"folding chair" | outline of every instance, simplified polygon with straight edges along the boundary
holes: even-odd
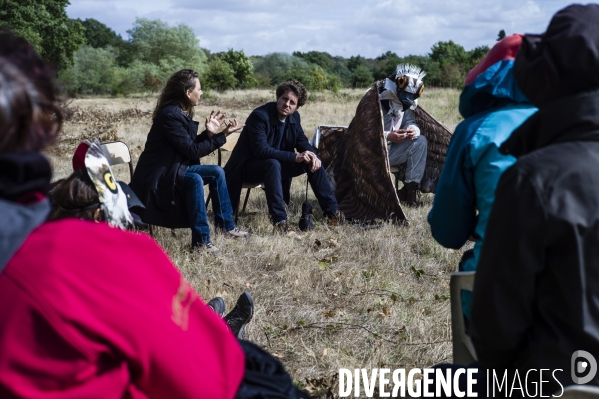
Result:
[[[101,147],[110,157],[108,160],[111,166],[120,164],[127,163],[129,167],[130,177],[129,181],[131,181],[133,174],[134,170],[131,158],[130,152],[127,145],[123,142],[118,141],[116,142],[102,143]]]
[[[400,170],[399,167],[395,166],[390,166],[390,173],[394,175],[395,179],[395,188],[397,191],[398,187],[399,175]]]
[[[452,324],[453,358],[453,363],[467,365],[477,360],[475,349],[471,340],[465,331],[464,316],[462,308],[461,291],[463,290],[472,291],[474,286],[475,272],[456,272],[451,274],[450,285],[451,308]]]
[[[228,136],[225,144],[218,149],[218,165],[222,167],[222,151],[233,151],[233,150],[239,139],[241,133],[233,133]],[[248,183],[243,183],[242,188],[247,190],[244,202],[241,213],[245,212],[251,189],[261,188],[265,187],[263,183],[256,184]],[[239,214],[239,205],[241,197],[241,193],[240,196],[239,201],[237,201],[237,206],[235,210],[235,222],[237,225]],[[210,193],[206,202],[206,206],[207,208],[211,198]]]
[[[131,158],[130,152],[127,145],[123,142],[118,141],[114,142],[102,143],[101,148],[102,146],[103,151],[109,155],[109,160],[110,166],[128,163],[130,176],[129,182],[131,182],[133,175],[134,169],[133,164]],[[153,230],[153,226],[148,223],[150,235],[154,238]],[[174,235],[174,228],[172,232]]]

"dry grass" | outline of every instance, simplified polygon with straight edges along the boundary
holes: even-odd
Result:
[[[190,233],[186,229],[177,230],[175,238],[168,229],[159,229],[156,238],[191,283],[204,298],[222,296],[230,309],[242,290],[250,290],[255,300],[255,316],[248,328],[247,338],[263,346],[282,360],[294,378],[300,385],[324,398],[336,393],[335,376],[339,368],[420,368],[451,360],[451,335],[449,301],[449,274],[456,270],[462,252],[442,248],[431,237],[426,218],[432,202],[432,195],[423,196],[423,207],[405,209],[411,224],[404,228],[389,224],[376,229],[363,230],[350,226],[329,227],[319,222],[320,212],[317,206],[316,226],[301,242],[273,234],[268,218],[264,194],[258,189],[251,194],[247,214],[240,219],[240,225],[254,234],[247,242],[231,240],[217,234],[212,239],[227,256],[217,259],[199,252],[189,253]],[[55,168],[56,179],[70,174],[70,158],[77,143],[84,137],[103,134],[126,141],[136,162],[151,124],[146,112],[154,107],[156,97],[144,97],[133,99],[81,99],[72,103],[84,114],[67,122],[60,144],[49,154]],[[317,93],[301,111],[303,128],[310,137],[318,124],[348,125],[363,91],[349,90],[336,95]],[[256,90],[243,92],[231,92],[210,98],[195,109],[198,121],[213,108],[219,108],[243,122],[253,108],[274,97],[273,91]],[[428,111],[452,130],[460,119],[457,112],[458,92],[453,90],[427,90],[421,103]],[[289,214],[292,222],[299,219],[304,192],[305,177],[294,179]],[[129,180],[124,168],[115,172],[124,180]],[[206,163],[217,163],[214,154],[202,160]],[[312,192],[309,197],[316,204]],[[133,108],[141,111],[126,111]]]

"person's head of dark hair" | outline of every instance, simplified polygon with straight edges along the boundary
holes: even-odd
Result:
[[[278,85],[276,89],[276,97],[278,100],[281,96],[290,91],[296,95],[298,99],[298,108],[302,106],[306,103],[308,96],[308,92],[304,86],[300,82],[296,80],[292,80],[290,81],[286,81]]]
[[[0,62],[1,66],[0,77],[0,133],[0,153],[8,153],[29,151],[38,152],[42,150],[54,140],[62,125],[62,113],[57,104],[57,96],[53,81],[54,71],[39,56],[28,42],[3,30],[0,34]]]
[[[54,187],[50,194],[50,198],[52,205],[52,211],[48,220],[57,220],[67,218],[78,218],[86,220],[95,221],[105,220],[96,188],[85,170],[82,169],[74,172],[67,178]]]
[[[156,106],[153,115],[154,118],[160,110],[166,106],[171,105],[181,105],[182,109],[192,115],[193,113],[193,107],[189,99],[186,95],[187,91],[191,91],[195,88],[196,83],[199,79],[199,74],[191,69],[184,69],[174,73],[168,80],[161,93]]]
[[[583,5],[574,4],[567,7],[556,13],[550,22],[546,32],[540,35],[525,35],[514,65],[514,74],[518,85],[522,91],[535,105],[540,106],[560,98],[599,89],[599,22],[599,5],[595,4]]]
[[[54,83],[54,79],[56,75],[56,69],[50,64],[43,61],[32,46],[24,39],[16,36],[8,30],[4,29],[0,29],[0,57],[3,57],[13,64],[30,80],[34,83],[36,87],[50,102],[56,102],[57,91]]]
[[[62,118],[58,106],[44,95],[32,81],[15,65],[4,58],[0,57],[0,153],[33,152],[39,152],[52,142],[60,129]]]

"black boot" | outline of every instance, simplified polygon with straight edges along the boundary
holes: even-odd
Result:
[[[223,316],[226,311],[226,305],[222,297],[215,297],[206,304],[216,313],[221,317],[223,317]]]
[[[245,326],[252,318],[254,311],[253,299],[249,292],[245,291],[239,298],[233,310],[224,317],[224,319],[231,330],[237,337],[239,339],[243,339],[245,335]]]
[[[401,203],[409,206],[413,206],[417,205],[417,198],[419,194],[419,183],[413,182],[405,183],[404,182],[404,186],[399,190],[397,192],[398,197]]]

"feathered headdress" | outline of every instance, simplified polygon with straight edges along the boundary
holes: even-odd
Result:
[[[405,75],[409,75],[421,80],[426,76],[426,72],[424,72],[421,68],[411,64],[398,64],[395,73],[398,78]]]

